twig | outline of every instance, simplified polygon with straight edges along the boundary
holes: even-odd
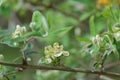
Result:
[[[16,68],[16,70],[14,71],[3,74],[3,76],[7,79],[5,80],[10,80],[8,76],[12,74],[16,74],[16,73],[24,71],[23,70],[23,68]]]
[[[34,69],[47,70],[56,70],[70,72],[78,72],[85,73],[96,74],[109,76],[114,77],[119,77],[120,79],[120,74],[119,73],[105,72],[97,71],[85,70],[81,70],[77,68],[61,67],[55,66],[57,67],[53,66],[49,66],[35,65],[27,65],[19,64],[4,62],[0,62],[0,64],[6,66],[17,67],[27,69]]]
[[[101,64],[101,71],[104,71],[104,64],[107,57],[107,55],[106,53],[103,57]]]

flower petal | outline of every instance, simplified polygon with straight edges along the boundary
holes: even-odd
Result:
[[[69,56],[69,52],[67,51],[63,51],[63,55],[65,56]]]
[[[58,53],[54,53],[55,58],[56,57],[60,57],[63,53],[64,52],[56,52]]]
[[[52,61],[52,59],[51,58],[47,58],[46,61],[46,63],[51,63]]]

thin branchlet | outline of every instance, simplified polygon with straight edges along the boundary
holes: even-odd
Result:
[[[85,70],[81,70],[78,68],[62,67],[60,66],[48,66],[36,65],[32,65],[26,64],[28,65],[19,64],[4,62],[0,62],[0,64],[6,66],[17,67],[27,69],[33,69],[46,70],[56,70],[70,72],[75,72],[75,73],[79,72],[84,73],[95,74],[104,75],[112,77],[116,77],[120,78],[120,74],[119,73],[107,72],[102,72],[104,71],[100,72],[102,71],[97,71]]]

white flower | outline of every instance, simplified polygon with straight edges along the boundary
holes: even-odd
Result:
[[[15,33],[18,34],[26,32],[26,27],[23,26],[22,28],[20,25],[17,25],[16,28]]]
[[[56,42],[55,44],[54,42],[53,46],[50,45],[45,47],[45,57],[47,62],[49,63],[53,62],[51,61],[56,59],[58,59],[56,58],[63,56],[61,55],[65,56],[69,56],[69,52],[68,51],[64,51],[63,49],[63,45],[58,45],[60,44]]]
[[[16,38],[22,36],[22,34],[26,32],[26,27],[23,26],[22,28],[20,25],[16,25],[16,29],[15,30],[13,34],[12,32],[12,38]]]
[[[60,52],[55,52],[54,55],[55,57],[59,57],[64,53],[62,51]]]
[[[52,59],[51,58],[47,58],[46,61],[47,63],[51,63],[52,61]]]

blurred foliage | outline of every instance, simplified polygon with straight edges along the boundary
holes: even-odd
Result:
[[[110,71],[116,72],[120,73],[120,66],[118,63],[114,64],[115,62],[119,62],[120,48],[119,43],[120,45],[120,0],[0,0],[0,57],[0,61],[6,61],[14,63],[21,63],[24,58],[29,64],[40,65],[65,66],[76,67],[81,69],[94,70],[101,70]],[[20,73],[15,73],[8,75],[10,80],[27,80],[25,79],[34,80],[89,80],[119,80],[119,79],[111,77],[95,75],[88,74],[82,73],[72,73],[56,71],[26,70]],[[46,46],[54,44],[56,42],[64,45],[64,50],[59,45],[53,49],[54,45],[49,51],[50,59],[51,59],[56,60],[55,64],[48,64],[44,63],[46,58],[45,59],[46,53],[45,55],[44,49]],[[0,79],[5,80],[4,74],[6,74],[9,72],[17,70],[10,67],[7,67],[0,65]],[[55,59],[51,58],[51,56],[54,56],[53,53],[55,50],[61,53],[59,57],[58,55]],[[69,57],[60,56],[65,53],[62,51],[69,51]],[[1,59],[4,57],[4,60]]]

